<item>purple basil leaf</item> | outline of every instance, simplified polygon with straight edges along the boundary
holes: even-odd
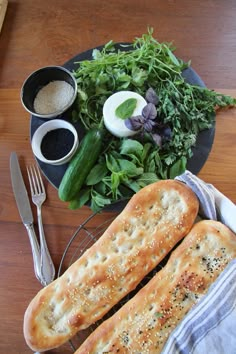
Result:
[[[143,108],[142,112],[142,116],[146,119],[144,120],[150,120],[148,119],[154,120],[157,116],[157,111],[155,105],[151,103],[149,103]]]
[[[136,116],[126,119],[125,122],[126,127],[131,130],[136,131],[142,128],[143,127],[144,119],[141,115],[140,116]]]
[[[162,139],[160,135],[155,133],[156,134],[151,134],[153,139],[156,144],[160,147],[162,146]]]
[[[146,121],[143,126],[144,126],[144,128],[147,132],[151,132],[153,128],[153,127],[155,124],[155,122],[154,121],[149,119],[149,120]]]
[[[156,107],[157,103],[158,105],[159,99],[156,93],[153,89],[154,88],[149,88],[146,93],[146,94],[145,98],[147,102],[154,104]]]
[[[172,136],[172,132],[171,128],[167,126],[168,127],[163,128],[162,132],[162,136],[167,140],[170,140]]]

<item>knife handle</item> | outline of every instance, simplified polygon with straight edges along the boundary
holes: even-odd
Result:
[[[46,283],[41,274],[41,266],[40,268],[41,260],[40,251],[38,242],[33,225],[32,223],[28,224],[25,224],[25,225],[29,238],[32,251],[34,268],[35,273],[36,277],[41,283],[41,284],[45,286],[46,284]]]

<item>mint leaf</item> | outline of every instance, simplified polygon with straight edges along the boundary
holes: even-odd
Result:
[[[137,103],[137,99],[133,98],[129,98],[122,103],[116,108],[115,113],[117,116],[118,117],[122,119],[126,119],[132,116],[133,113],[136,107]]]

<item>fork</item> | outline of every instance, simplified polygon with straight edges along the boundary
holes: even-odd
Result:
[[[42,216],[41,207],[46,199],[46,194],[44,186],[40,172],[37,166],[32,165],[27,168],[27,172],[30,185],[31,194],[33,203],[37,206],[37,210],[38,224],[40,239],[40,268],[42,280],[42,285],[46,286],[48,284],[54,279],[55,275],[55,270],[47,245],[44,232],[42,220]]]

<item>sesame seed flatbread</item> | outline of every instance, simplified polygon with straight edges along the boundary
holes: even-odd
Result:
[[[31,302],[26,311],[24,321],[24,334],[26,341],[32,350],[43,351],[59,346],[74,336],[78,331],[86,328],[104,316],[111,308],[136,287],[139,283],[169,252],[190,230],[198,213],[199,204],[197,198],[190,188],[180,182],[172,180],[167,180],[154,183],[144,188],[133,196],[125,208],[107,229],[98,241],[89,249],[59,278],[39,292]]]

